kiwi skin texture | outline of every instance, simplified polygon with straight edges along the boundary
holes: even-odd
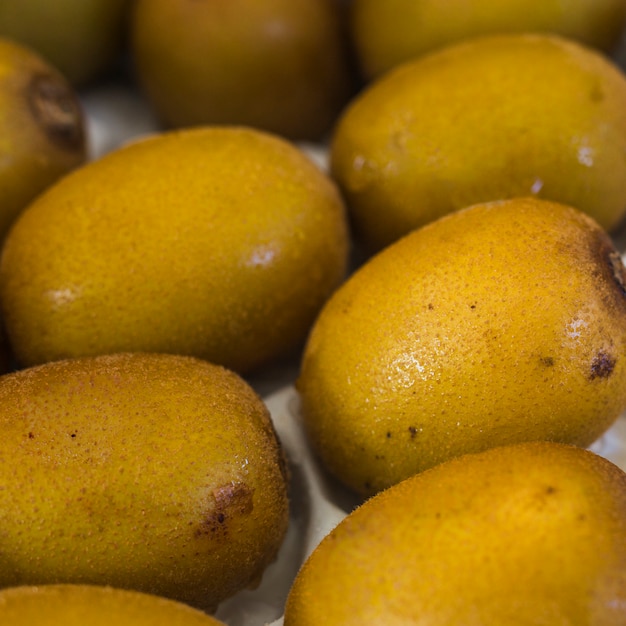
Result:
[[[342,482],[360,494],[371,495],[410,476],[458,455],[528,440],[549,440],[588,446],[606,431],[626,408],[626,270],[609,236],[589,216],[571,207],[531,197],[476,205],[449,215],[409,234],[367,261],[335,291],[316,320],[305,348],[297,382],[302,418],[310,441],[325,466]]]
[[[626,622],[626,473],[604,458],[578,447],[548,442],[533,442],[497,448],[457,458],[406,480],[372,498],[345,518],[319,545],[299,572],[287,600],[284,625],[295,626],[384,624],[390,626],[475,626],[487,624],[503,626],[618,626]]]
[[[329,170],[342,189],[351,218],[355,240],[371,254],[413,230],[450,212],[478,203],[531,195],[573,206],[588,213],[608,232],[618,227],[626,216],[626,159],[626,77],[617,65],[598,51],[561,37],[534,33],[486,36],[463,41],[399,65],[363,90],[344,109],[332,133]]]
[[[84,116],[78,97],[74,89],[54,67],[44,60],[33,49],[0,37],[0,133],[2,140],[0,151],[0,241],[2,241],[15,219],[33,199],[64,175],[84,163],[87,157],[87,145]]]
[[[227,2],[190,2],[186,0],[136,0],[131,18],[131,46],[137,80],[165,127],[195,126],[205,124],[245,125],[262,129],[297,141],[319,141],[329,132],[337,116],[354,91],[354,84],[342,11],[336,0],[231,0]]]
[[[243,589],[258,584],[266,567],[274,561],[288,526],[288,478],[284,455],[265,404],[249,385],[230,370],[191,357],[140,353],[99,356],[60,361],[0,376],[0,475],[3,486],[0,508],[0,587],[65,583],[103,585],[140,591],[177,600],[210,612],[223,600]]]
[[[293,354],[301,345],[322,304],[344,278],[348,262],[349,238],[345,207],[335,183],[292,143],[268,133],[244,127],[204,127],[164,133],[132,143],[72,173],[32,203],[14,226],[6,242],[0,262],[0,290],[7,335],[19,364],[27,366],[63,358],[118,352],[143,351],[193,355],[245,374]]]
[[[148,594],[102,586],[62,584],[58,585],[23,586],[7,588],[0,591],[0,622],[5,626],[58,626],[62,624],[66,626],[109,626],[112,622],[120,626],[223,626],[222,622],[205,613],[181,603]]]

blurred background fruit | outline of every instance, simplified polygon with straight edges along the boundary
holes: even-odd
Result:
[[[626,24],[626,2],[622,0],[352,0],[350,32],[362,72],[368,80],[407,60],[464,39],[491,34],[541,32],[558,34],[584,43],[608,53],[614,53]]]
[[[159,117],[166,126],[186,126],[202,124],[241,124],[254,126],[298,140],[319,140],[326,133],[351,92],[352,79],[350,73],[340,8],[335,0],[230,0],[226,2],[190,2],[186,0],[137,0],[133,11],[131,30],[131,49],[138,79]]]
[[[127,16],[131,0],[1,0],[0,5],[0,35],[22,42],[36,50],[67,77],[75,85],[84,85],[99,77],[107,70],[111,70],[121,53],[124,42]]]

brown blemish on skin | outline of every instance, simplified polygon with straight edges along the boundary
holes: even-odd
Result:
[[[195,537],[208,536],[215,538],[226,538],[229,533],[229,521],[235,518],[250,514],[253,509],[253,490],[244,483],[230,483],[212,491],[214,507],[207,515],[195,532]]]
[[[418,433],[418,429],[416,427],[412,426],[411,425],[408,429],[409,432],[412,439],[416,437]]]
[[[591,365],[590,380],[593,380],[597,378],[608,378],[613,371],[617,360],[612,356],[604,352],[599,352],[592,361]]]
[[[554,365],[554,358],[549,356],[550,357],[542,357],[541,356],[540,361],[544,366],[549,367],[553,367]]]
[[[599,81],[600,80],[594,80],[591,85],[591,88],[589,93],[590,99],[593,103],[598,103],[603,101],[605,97],[604,92]]]
[[[83,115],[75,95],[71,87],[59,78],[49,75],[41,74],[33,77],[28,86],[27,99],[32,113],[37,122],[51,142],[63,149],[73,151],[82,149],[84,142]]]

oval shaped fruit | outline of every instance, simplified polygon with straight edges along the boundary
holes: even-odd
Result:
[[[230,0],[226,2],[189,2],[185,0],[139,0],[135,4],[131,22],[131,46],[138,80],[163,123],[175,127],[203,124],[238,124],[249,125],[299,140],[316,140],[326,133],[351,93],[351,79],[338,3],[334,0]]]
[[[331,171],[344,191],[358,237],[369,250],[378,250],[411,230],[452,211],[476,203],[530,195],[565,203],[588,213],[608,231],[617,225],[626,213],[626,159],[626,78],[619,68],[601,54],[576,43],[548,35],[511,35],[487,37],[462,43],[409,62],[376,81],[348,106],[336,128],[331,147]]]
[[[177,602],[143,593],[106,587],[64,584],[66,585],[45,585],[34,587],[23,586],[0,590],[0,622],[5,626],[60,626],[109,626],[113,623],[120,626],[223,626],[222,622],[198,610]]]
[[[368,624],[438,626],[490,624],[524,626],[615,626],[626,622],[626,473],[605,459],[585,450],[556,443],[539,442],[499,448],[458,458],[409,479],[372,498],[342,521],[320,544],[302,568],[289,594],[285,615],[284,626],[346,626]]]
[[[561,0],[557,1],[531,0],[355,0],[351,6],[350,34],[364,75],[370,79],[408,60],[465,39],[492,34],[538,32],[555,33],[581,42],[609,53],[614,52],[626,26],[626,2],[622,0]]]
[[[248,128],[196,128],[162,134],[124,147],[74,172],[31,205],[15,226],[4,248],[0,268],[0,295],[10,342],[19,363],[30,365],[66,357],[130,351],[152,351],[194,355],[245,372],[284,355],[301,344],[322,303],[343,278],[347,265],[348,235],[345,212],[338,190],[326,175],[295,146],[279,138]]]
[[[62,583],[109,585],[172,598],[209,610],[242,588],[258,583],[266,566],[275,559],[288,525],[287,483],[283,455],[265,404],[242,379],[226,369],[191,357],[151,354],[123,354],[58,361],[0,377],[0,509],[0,587]]]
[[[3,0],[0,4],[0,35],[19,41],[35,49],[57,68],[75,85],[83,85],[101,76],[106,70],[111,69],[116,59],[122,52],[127,16],[130,0],[53,0]]]
[[[84,163],[86,159],[86,142],[83,112],[76,93],[61,74],[28,47],[0,38],[0,175],[0,243],[18,214],[39,194],[66,173]]]
[[[344,282],[325,305],[310,334],[297,383],[303,419],[310,441],[323,461],[340,480],[359,493],[371,494],[449,458],[495,446],[530,440],[551,440],[588,446],[626,409],[626,269],[608,236],[591,218],[571,207],[531,198],[476,205],[441,219],[414,232],[379,253]]]

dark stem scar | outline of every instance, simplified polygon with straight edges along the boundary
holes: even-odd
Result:
[[[27,97],[30,109],[35,119],[46,135],[53,143],[64,149],[73,151],[81,148],[84,142],[83,114],[77,99],[71,87],[61,79],[51,75],[40,74],[33,77],[28,87]]]
[[[621,290],[622,294],[626,294],[626,269],[623,264],[621,255],[617,250],[613,250],[608,253],[608,259],[612,272],[613,278]]]

